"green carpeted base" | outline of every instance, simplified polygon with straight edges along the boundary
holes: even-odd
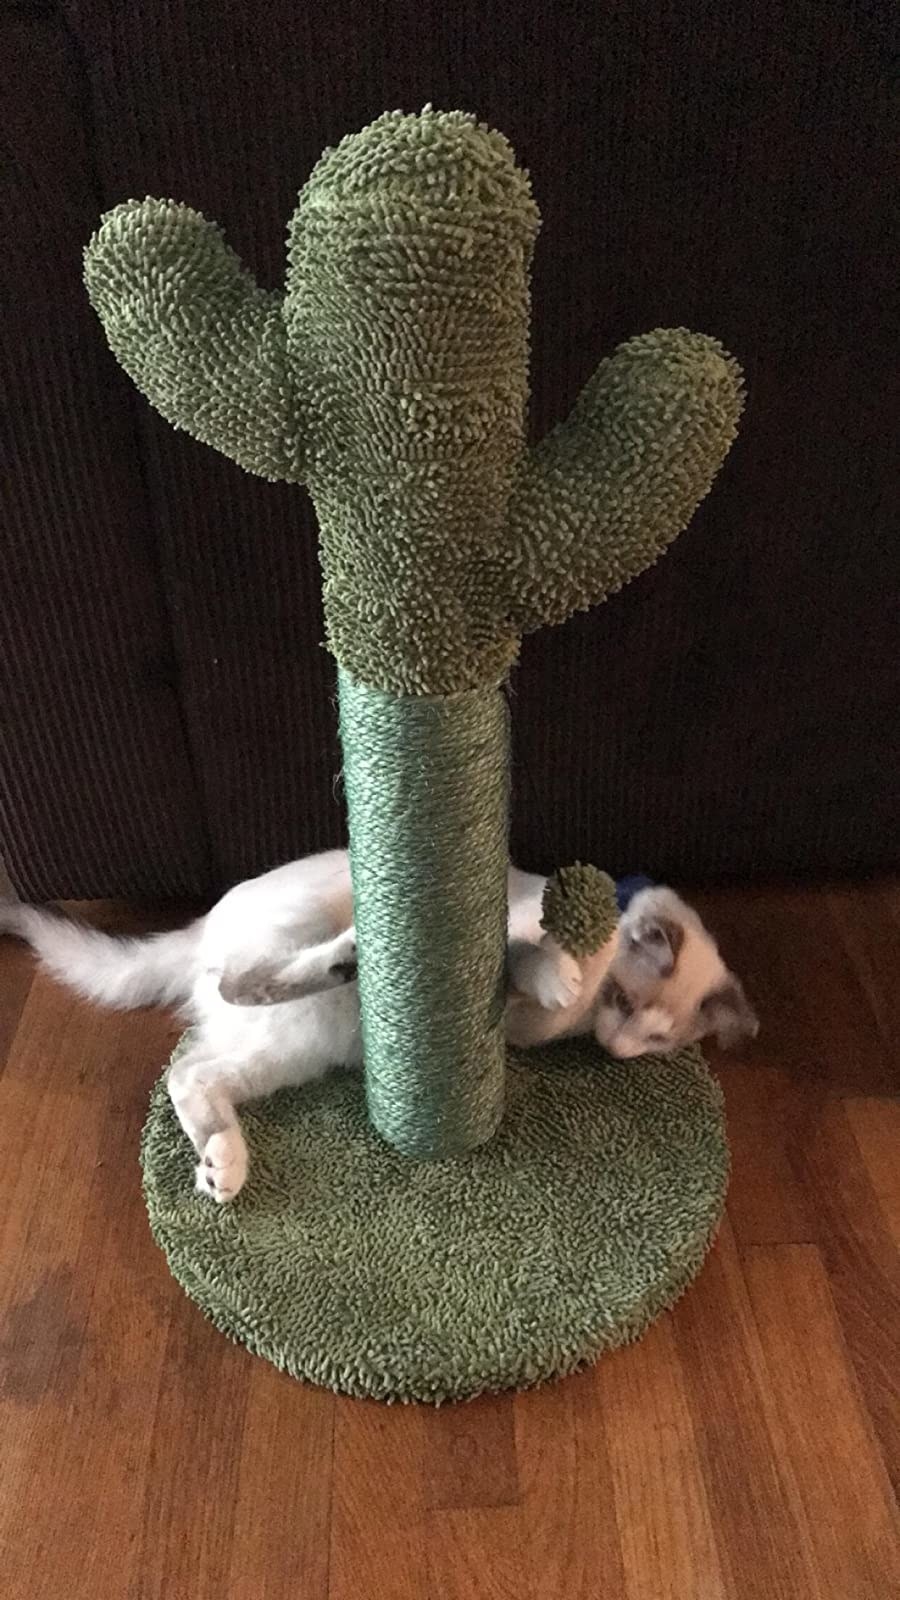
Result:
[[[613,1062],[586,1040],[510,1056],[505,1120],[491,1142],[468,1156],[420,1164],[394,1153],[367,1125],[361,1078],[344,1073],[241,1110],[251,1152],[251,1179],[234,1204],[222,1208],[193,1193],[194,1152],[177,1124],[162,1082],[154,1093],[141,1151],[150,1224],[177,1280],[219,1329],[299,1378],[357,1396],[437,1402],[510,1387],[526,1387],[567,1372],[637,1335],[680,1294],[700,1268],[721,1216],[729,1168],[721,1096],[697,1051],[627,1063]]]

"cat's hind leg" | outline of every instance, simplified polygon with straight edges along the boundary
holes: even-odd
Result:
[[[357,963],[355,930],[352,926],[330,940],[300,950],[290,957],[271,958],[246,967],[239,957],[227,963],[219,983],[219,993],[231,1005],[253,1007],[286,1003],[341,986],[356,979]]]
[[[265,1090],[248,1083],[246,1072],[233,1061],[208,1053],[198,1047],[189,1051],[170,1068],[167,1087],[178,1119],[200,1158],[196,1168],[196,1190],[221,1204],[233,1200],[246,1182],[249,1161],[246,1143],[236,1110],[236,1105],[279,1085],[267,1083]]]

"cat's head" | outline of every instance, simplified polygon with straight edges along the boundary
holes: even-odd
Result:
[[[737,978],[723,964],[715,942],[695,912],[669,888],[651,887],[636,894],[620,921],[616,950],[599,991],[594,1016],[594,1031],[599,1043],[616,1058],[629,1059],[650,1053],[663,1054],[713,1034],[721,1046],[730,1046],[758,1033],[758,1021]]]

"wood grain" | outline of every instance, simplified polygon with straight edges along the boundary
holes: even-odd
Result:
[[[896,1041],[892,1048],[874,1023],[869,994],[870,982],[859,975],[860,946],[851,954],[835,912],[835,893],[827,888],[794,888],[774,894],[761,889],[742,892],[739,896],[722,892],[696,897],[720,939],[724,957],[740,973],[759,1008],[762,1020],[759,1039],[744,1054],[744,1059],[777,1067],[833,1092],[861,1094],[891,1092],[898,1084]]]
[[[642,1341],[575,1378],[528,1395],[492,1397],[441,1411],[356,1403],[298,1385],[219,1337],[172,1281],[147,1229],[136,1154],[149,1090],[177,1032],[164,1014],[103,1015],[32,972],[28,957],[7,941],[0,951],[0,1227],[0,1594],[46,1600],[259,1600],[509,1600],[883,1600],[900,1589],[900,1548],[891,1483],[900,1484],[900,1269],[898,1265],[900,1113],[893,959],[900,903],[890,887],[850,891],[720,891],[705,898],[763,1013],[763,1031],[743,1058],[718,1057],[734,1155],[728,1219],[697,1283]],[[108,904],[89,911],[102,926],[141,929],[148,916]],[[836,954],[820,963],[811,925],[827,926]]]
[[[825,1106],[795,1156],[799,1176],[811,1196],[819,1217],[820,1247],[828,1275],[830,1291],[856,1377],[863,1393],[895,1490],[900,1490],[900,1258],[866,1171],[842,1102],[832,1101]]]
[[[749,1600],[816,1600],[819,1592],[814,1558],[815,1530],[809,1527],[791,1463],[775,1449],[773,1437],[773,1397],[765,1360],[730,1226],[726,1220],[703,1274],[673,1312],[675,1337],[696,1434],[698,1454],[726,1582],[726,1594]]]
[[[428,1556],[428,1596],[440,1600],[519,1600],[543,1600],[535,1589],[523,1539],[523,1523],[520,1508],[513,1506],[500,1506],[495,1508],[439,1511],[430,1515],[427,1530]]]
[[[846,1355],[821,1256],[815,1247],[798,1245],[750,1246],[743,1257],[747,1282],[764,1350],[773,1402],[771,1416],[777,1453],[791,1465],[813,1535],[820,1594],[824,1600],[880,1600],[896,1590],[900,1527],[889,1481]]]
[[[603,1600],[618,1600],[625,1595],[625,1578],[614,1503],[612,1473],[603,1422],[603,1387],[605,1372],[600,1369],[516,1398],[516,1446],[524,1516],[522,1532],[536,1596],[565,1596],[567,1600],[596,1600],[599,1573],[603,1575]]]
[[[389,1408],[341,1399],[336,1402],[334,1438],[329,1600],[421,1600],[427,1593],[427,1551],[424,1482],[424,1415],[418,1408]]]
[[[865,992],[871,1014],[885,1049],[893,1060],[895,1074],[897,1067],[897,1047],[900,1036],[900,918],[892,914],[900,896],[895,888],[879,884],[867,884],[836,889],[829,894],[829,903],[839,940]]]
[[[3,977],[0,986],[0,1076],[4,1072],[9,1051],[20,1020],[33,978],[33,961],[28,951],[22,946],[6,941],[4,945]]]
[[[628,1600],[681,1600],[686,1595],[702,1595],[705,1600],[724,1600],[725,1588],[699,1456],[698,1443],[670,1320],[662,1319],[633,1348],[610,1355],[594,1379],[601,1388],[604,1433],[610,1462],[613,1497]]]
[[[173,1030],[165,1017],[124,1018],[91,1011],[42,978],[35,980],[0,1087],[0,1154],[4,1175],[2,1296],[4,1307],[4,1493],[0,1500],[0,1525],[9,1554],[10,1594],[20,1573],[32,1594],[53,1593],[62,1566],[71,1598],[102,1593],[112,1571],[126,1574],[143,1522],[140,1492],[149,1452],[148,1416],[152,1415],[165,1342],[170,1290],[158,1254],[146,1249],[146,1228],[135,1156],[147,1093]],[[28,1508],[45,1501],[53,1507],[53,1537]],[[18,1159],[10,1162],[7,1137],[20,1143]]]
[[[813,1241],[817,1236],[817,1215],[809,1194],[795,1170],[791,1155],[815,1116],[823,1094],[817,1082],[801,1079],[780,1067],[728,1061],[721,1057],[718,1063],[725,1098],[732,1167],[727,1209],[738,1240],[749,1243]]]
[[[845,1110],[869,1180],[894,1243],[900,1248],[900,1102],[894,1099],[862,1099],[845,1101]]]
[[[333,1438],[335,1399],[330,1393],[301,1386],[262,1362],[254,1362],[250,1370],[244,1425],[238,1452],[238,1485],[227,1594],[229,1600],[328,1600]]]
[[[510,1396],[485,1396],[463,1406],[442,1407],[423,1414],[426,1486],[426,1504],[430,1510],[470,1509],[515,1505],[519,1499],[514,1413],[514,1398]]]

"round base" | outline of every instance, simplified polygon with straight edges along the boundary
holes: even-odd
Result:
[[[700,1268],[721,1217],[729,1168],[721,1096],[698,1051],[622,1064],[606,1057],[592,1041],[580,1039],[509,1057],[506,1115],[491,1142],[463,1158],[413,1163],[384,1144],[367,1123],[361,1079],[344,1073],[241,1110],[251,1156],[250,1179],[235,1202],[221,1207],[193,1193],[194,1152],[180,1129],[161,1082],[154,1092],[141,1150],[150,1225],[176,1279],[219,1329],[295,1376],[351,1395],[437,1403],[510,1387],[521,1388],[558,1376],[635,1337],[680,1294]]]

